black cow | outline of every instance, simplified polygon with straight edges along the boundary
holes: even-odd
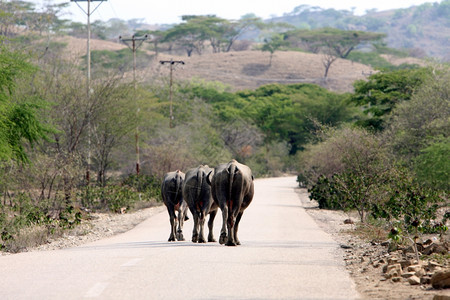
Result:
[[[185,174],[179,170],[171,172],[165,174],[161,188],[161,192],[163,201],[167,208],[169,214],[171,227],[171,232],[168,241],[175,241],[175,237],[179,241],[183,241],[184,239],[182,231],[184,221],[186,216],[187,210],[187,205],[183,198],[182,193],[182,188],[185,177]],[[178,218],[176,215],[176,210],[178,213]],[[178,229],[176,228],[178,222]]]
[[[223,221],[219,242],[228,246],[235,246],[240,244],[237,234],[240,220],[244,211],[252,201],[254,193],[254,186],[252,172],[249,167],[232,159],[229,163],[222,164],[215,168],[215,173],[213,177],[211,186],[214,201],[217,203],[222,211]]]
[[[204,225],[206,217],[209,214],[210,215],[208,223],[209,232],[208,237],[208,242],[215,242],[213,234],[213,223],[218,209],[218,205],[214,203],[211,192],[211,180],[215,170],[205,165],[206,166],[201,165],[196,168],[193,168],[187,171],[183,187],[183,196],[194,218],[194,226],[192,236],[192,242],[205,243],[206,241],[204,235]]]

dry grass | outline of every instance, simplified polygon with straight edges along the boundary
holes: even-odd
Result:
[[[172,59],[182,59],[186,64],[177,69],[174,76],[180,80],[196,78],[200,78],[210,81],[217,81],[227,84],[234,90],[254,89],[262,85],[273,83],[291,84],[296,83],[313,83],[318,84],[333,91],[342,92],[350,92],[354,89],[352,85],[355,80],[364,79],[364,75],[374,71],[368,66],[339,58],[331,67],[327,80],[323,79],[324,69],[321,55],[289,51],[280,51],[275,53],[271,65],[269,65],[269,56],[267,52],[249,50],[245,51],[198,55],[190,57],[175,57],[165,54],[160,55],[161,60]],[[168,74],[167,68],[161,68],[156,61],[148,68],[161,75]]]
[[[62,230],[55,227],[55,232],[51,233],[50,234],[48,226],[38,225],[34,226],[28,227],[20,229],[18,233],[14,235],[14,238],[5,242],[4,243],[5,248],[8,252],[12,253],[16,253],[25,251],[28,249],[47,243],[50,237],[54,238],[62,235]]]
[[[294,83],[316,83],[333,91],[342,92],[350,92],[354,89],[352,85],[355,80],[363,79],[374,69],[365,65],[342,59],[336,60],[331,67],[326,81],[323,77],[324,69],[322,62],[322,55],[289,51],[275,51],[271,65],[269,53],[256,50],[221,53],[206,53],[202,55],[194,54],[190,57],[173,55],[163,53],[149,61],[145,68],[140,70],[138,75],[141,81],[153,81],[157,78],[169,76],[169,67],[160,65],[159,60],[183,60],[186,64],[177,66],[174,72],[174,80],[202,79],[208,81],[218,81],[230,86],[233,91],[248,89],[254,89],[264,84],[275,83],[289,84]],[[62,42],[67,42],[70,55],[84,55],[86,50],[86,40],[69,37],[63,37],[55,40]],[[95,40],[91,40],[91,50],[109,50],[113,51],[122,49],[126,46],[117,42]]]

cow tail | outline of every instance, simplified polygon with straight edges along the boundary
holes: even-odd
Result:
[[[196,185],[197,183],[196,190],[196,199],[197,211],[199,215],[200,218],[203,219],[202,208],[202,203],[200,203],[200,196],[203,183],[203,176],[204,172],[199,168],[197,172],[197,178]]]
[[[182,178],[180,174],[180,172],[178,169],[176,172],[176,190],[175,199],[178,199],[178,195],[180,190],[181,190],[182,186]],[[181,200],[180,202],[177,204],[181,204]]]
[[[232,190],[234,178],[234,176],[237,170],[236,165],[232,163],[229,167],[228,170],[229,175],[228,173],[229,178],[228,183],[229,184],[228,189],[229,187],[228,194],[228,204],[230,211],[231,212],[233,204],[232,201]]]

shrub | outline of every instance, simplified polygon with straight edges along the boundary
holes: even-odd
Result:
[[[383,187],[390,171],[390,167],[386,152],[379,138],[375,135],[363,129],[348,127],[340,129],[329,129],[325,134],[325,139],[320,143],[309,146],[302,156],[300,167],[300,176],[308,178],[311,193],[310,198],[322,201],[321,206],[329,208],[357,209],[362,222],[372,204],[378,202],[383,193]]]

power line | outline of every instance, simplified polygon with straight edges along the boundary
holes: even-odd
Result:
[[[173,115],[172,102],[172,95],[173,75],[173,70],[175,65],[180,64],[184,65],[186,63],[183,61],[175,61],[171,59],[171,60],[160,61],[160,62],[162,65],[167,64],[169,64],[170,70],[170,79],[169,90],[170,110],[170,114],[169,127],[171,128],[173,127],[172,122],[173,118],[174,119]]]
[[[136,79],[136,52],[138,48],[142,45],[144,41],[148,39],[148,35],[143,36],[141,37],[137,37],[133,35],[132,38],[125,39],[119,36],[119,40],[128,46],[133,53],[133,81],[135,94],[134,96],[136,97],[137,84]],[[135,133],[136,162],[136,174],[139,175],[140,171],[140,161],[139,138],[139,129],[137,123]],[[138,115],[140,110],[138,104],[136,114],[137,120],[139,120]],[[131,42],[131,45],[128,43]]]
[[[90,86],[91,80],[91,59],[90,44],[91,32],[90,17],[93,12],[106,0],[71,0],[71,2],[75,2],[80,9],[87,15],[87,28],[88,32],[87,37],[87,91],[88,111],[87,115],[88,121],[88,155],[87,160],[86,179],[87,185],[89,185],[90,179],[91,155],[91,121],[90,102],[91,84]],[[87,2],[87,11],[84,10],[77,2]],[[91,12],[90,2],[100,2]]]

